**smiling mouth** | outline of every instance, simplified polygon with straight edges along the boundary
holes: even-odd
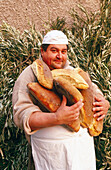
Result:
[[[62,63],[62,60],[55,60],[56,63]]]

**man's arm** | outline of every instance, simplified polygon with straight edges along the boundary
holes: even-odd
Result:
[[[27,87],[27,84],[31,82],[35,82],[36,81],[36,77],[34,75],[30,66],[28,66],[20,75],[16,81],[13,90],[12,102],[13,106],[13,119],[16,126],[24,130],[27,135],[31,135],[32,133],[30,127],[28,123],[30,115],[34,112],[36,112],[41,111],[39,107],[33,104],[33,103],[29,95]]]
[[[71,106],[66,106],[66,99],[63,95],[63,99],[61,105],[58,110],[54,113],[49,113],[39,112],[35,112],[32,114],[31,115],[29,119],[29,125],[31,129],[31,130],[35,130],[41,128],[53,126],[58,125],[65,124],[69,124],[78,119],[79,117],[80,110],[83,105],[82,100],[79,101],[75,104]]]

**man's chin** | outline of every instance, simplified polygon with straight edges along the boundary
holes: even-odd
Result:
[[[64,65],[63,67],[63,64],[58,63],[60,64],[55,64],[51,67],[54,69],[63,69]]]
[[[62,69],[64,67],[60,66],[57,66],[53,67],[53,69]]]

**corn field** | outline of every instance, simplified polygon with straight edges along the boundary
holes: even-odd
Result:
[[[54,29],[62,30],[67,36],[69,40],[68,57],[70,61],[72,66],[76,67],[78,66],[89,73],[93,82],[98,85],[107,100],[111,103],[111,28],[111,4],[110,0],[102,0],[101,3],[101,8],[99,12],[93,13],[88,13],[84,7],[80,5],[78,5],[84,17],[79,16],[78,12],[73,9],[69,12],[73,20],[73,26],[69,29],[67,28],[65,18],[58,18],[54,21],[47,23],[47,27],[44,32],[40,32],[36,30],[34,25],[31,25],[29,30],[25,30],[21,33],[13,27],[4,22],[0,26],[0,169],[3,170],[15,170],[27,169],[28,159],[28,143],[25,137],[24,132],[16,127],[13,121],[12,100],[12,93],[14,84],[17,78],[22,71],[26,67],[39,57],[41,44],[44,34],[48,31]],[[103,133],[98,136],[94,138],[95,144],[96,154],[97,170],[111,170],[111,106],[104,121]]]

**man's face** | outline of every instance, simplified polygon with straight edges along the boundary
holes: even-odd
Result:
[[[41,51],[41,53],[43,61],[48,65],[51,70],[55,69],[59,69],[63,68],[67,60],[67,45],[65,44],[50,44],[45,52],[42,48]]]

